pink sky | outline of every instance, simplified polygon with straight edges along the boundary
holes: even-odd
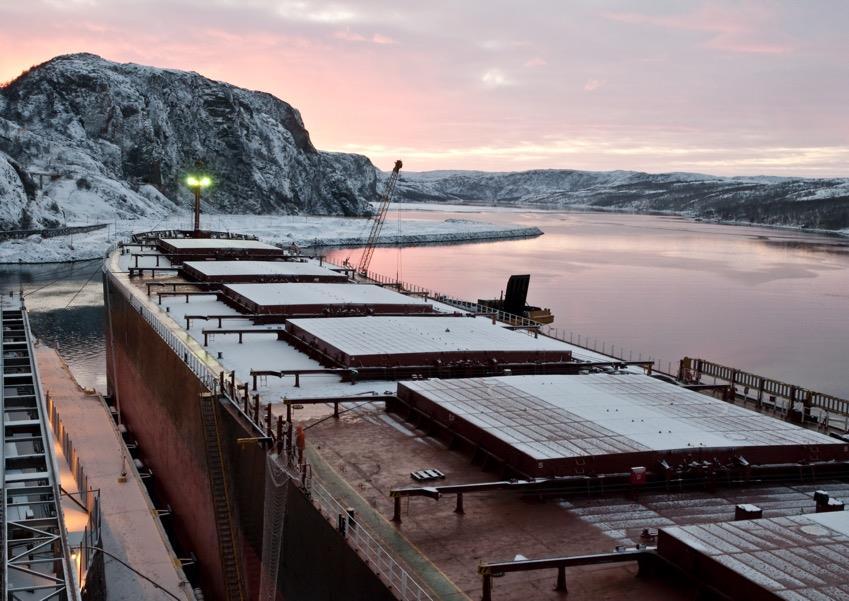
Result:
[[[316,145],[322,149],[365,153],[384,170],[401,157],[409,170],[448,169],[520,170],[533,168],[618,169],[816,176],[849,176],[849,44],[844,28],[849,21],[849,3],[842,1],[576,1],[524,2],[489,0],[410,2],[367,0],[344,2],[253,0],[0,0],[0,82],[12,79],[25,68],[63,53],[86,51],[114,60],[191,70],[244,87],[270,92],[299,108]]]

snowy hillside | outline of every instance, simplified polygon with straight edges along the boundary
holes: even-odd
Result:
[[[503,205],[517,205],[550,208],[586,207],[610,210],[672,212],[713,219],[836,230],[849,227],[849,179],[815,179],[768,177],[738,177],[730,178],[688,173],[652,174],[628,171],[594,172],[566,170],[535,170],[520,172],[439,171],[418,173],[402,173],[396,194],[396,201],[419,202],[472,202]]]
[[[267,213],[362,214],[376,195],[376,171],[366,156],[316,151],[297,109],[269,94],[246,90],[186,72],[110,62],[91,54],[63,55],[31,69],[0,90],[0,228],[54,225],[63,222],[83,222],[140,217],[160,218],[192,203],[190,194],[180,180],[201,161],[216,183],[204,196],[209,212]]]

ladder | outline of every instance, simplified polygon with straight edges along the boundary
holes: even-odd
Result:
[[[241,566],[234,534],[233,522],[230,507],[230,497],[226,476],[226,470],[223,458],[217,412],[215,407],[216,397],[211,394],[202,394],[200,398],[201,415],[206,447],[207,468],[212,496],[215,518],[215,524],[219,545],[219,553],[227,601],[245,601],[244,586]]]

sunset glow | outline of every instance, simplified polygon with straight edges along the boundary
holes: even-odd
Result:
[[[318,149],[365,153],[384,170],[401,156],[412,171],[435,169],[519,170],[532,168],[619,169],[845,177],[849,163],[849,72],[845,59],[849,52],[843,25],[849,21],[849,5],[843,2],[659,2],[593,1],[516,3],[510,2],[334,2],[271,0],[36,0],[26,2],[0,1],[0,81],[9,81],[29,67],[60,54],[86,51],[114,60],[188,70],[248,88],[271,92],[299,109]]]

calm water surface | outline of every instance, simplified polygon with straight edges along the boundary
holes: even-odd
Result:
[[[30,265],[0,265],[0,289],[23,289],[33,331],[41,339],[51,346],[58,349],[70,366],[81,385],[106,391],[104,337],[104,317],[100,271],[101,261],[97,260],[70,264]]]
[[[846,364],[849,347],[849,240],[770,229],[698,223],[674,217],[581,213],[488,211],[483,214],[439,214],[446,218],[466,218],[540,226],[546,234],[535,239],[436,247],[378,248],[372,263],[372,270],[394,277],[400,266],[400,279],[463,298],[497,297],[511,273],[532,273],[529,302],[551,308],[556,317],[555,326],[604,345],[658,359],[664,367],[686,355],[705,358],[778,379],[849,398],[849,371]],[[332,259],[359,258],[359,251],[340,250],[328,254]],[[420,217],[428,214],[415,212],[409,215]]]
[[[849,241],[822,236],[789,233],[776,230],[697,223],[671,217],[578,213],[484,210],[480,213],[408,212],[410,218],[461,218],[541,226],[546,235],[535,239],[434,247],[378,248],[371,266],[375,271],[453,295],[471,299],[497,296],[512,273],[532,273],[529,301],[553,309],[557,326],[598,344],[658,359],[664,366],[685,355],[697,356],[849,398],[849,371],[846,367],[849,343]],[[0,288],[24,286],[35,333],[60,350],[83,385],[105,389],[103,311],[98,261],[71,265],[0,266]],[[331,259],[359,258],[360,250],[339,249],[328,253]]]

